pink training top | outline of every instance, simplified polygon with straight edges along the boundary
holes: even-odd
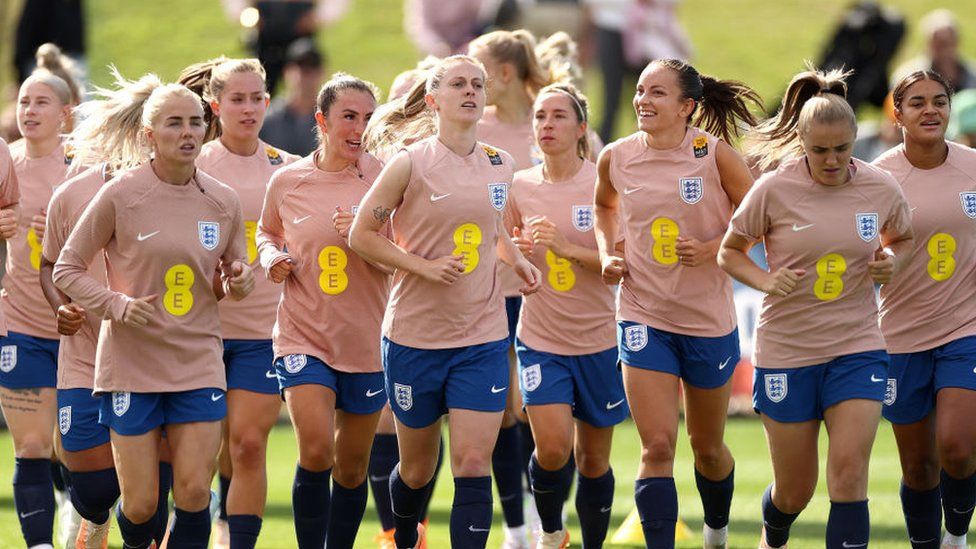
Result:
[[[450,255],[463,254],[466,267],[465,273],[450,286],[428,281],[400,269],[394,273],[392,290],[383,325],[383,335],[397,344],[424,349],[454,348],[481,344],[507,338],[508,331],[504,300],[496,271],[498,260],[496,249],[499,232],[514,171],[513,160],[507,153],[477,142],[471,154],[459,157],[434,136],[414,143],[405,148],[411,160],[411,174],[400,205],[395,209],[391,222],[394,243],[407,251],[430,260]]]
[[[257,267],[258,251],[256,241],[256,230],[269,180],[276,171],[300,158],[259,141],[257,150],[252,156],[243,157],[231,152],[217,139],[205,144],[196,162],[197,167],[236,191],[240,200],[243,212],[248,264]],[[254,289],[245,300],[224,299],[218,305],[223,339],[270,339],[275,320],[275,311],[281,296],[281,287],[262,276],[256,276]]]
[[[774,172],[764,174],[747,195],[732,220],[730,231],[751,240],[764,240],[770,273],[782,267],[806,270],[793,292],[785,297],[765,295],[757,326],[753,362],[762,368],[792,368],[824,363],[840,356],[885,348],[877,320],[877,306],[873,282],[867,269],[880,245],[883,231],[900,235],[911,229],[908,206],[897,184],[890,175],[859,160],[852,160],[852,180],[840,186],[828,186],[815,182],[810,175],[805,156],[787,162]]]
[[[906,159],[903,144],[893,148],[874,161],[874,165],[892,174],[900,185],[911,208],[911,222],[915,232],[915,245],[903,271],[889,284],[882,286],[880,309],[881,327],[889,353],[907,353],[928,350],[963,337],[976,335],[976,299],[972,296],[976,285],[976,151],[950,141],[947,160],[937,168],[926,170],[916,168]]]
[[[520,340],[532,349],[560,355],[582,355],[604,351],[616,346],[614,290],[603,282],[600,274],[586,270],[555,254],[545,246],[537,244],[529,258],[543,274],[543,282],[538,293],[526,296],[520,315],[517,333]],[[596,165],[585,159],[580,170],[571,180],[553,183],[545,179],[542,165],[517,172],[514,177],[508,211],[512,219],[508,226],[518,226],[527,232],[531,219],[544,216],[553,222],[569,243],[596,251],[597,245],[593,230],[593,202]]]
[[[6,208],[16,204],[20,198],[18,181],[13,160],[6,142],[0,138],[0,208]],[[3,312],[3,307],[0,307],[0,335],[7,335],[7,330],[5,318]]]
[[[176,392],[205,388],[225,389],[226,385],[216,297],[211,282],[221,260],[228,262],[246,259],[246,247],[240,203],[235,192],[200,170],[188,184],[172,185],[159,180],[148,162],[115,178],[99,191],[68,238],[53,272],[56,285],[91,314],[105,319],[100,330],[94,391]],[[146,327],[127,327],[122,321],[127,304],[135,298],[158,294],[152,303],[156,310]],[[104,248],[108,277],[108,289],[87,273],[87,265]]]
[[[715,261],[695,267],[681,266],[675,248],[678,236],[690,237],[705,242],[723,236],[734,207],[723,189],[715,157],[718,138],[690,126],[681,145],[669,150],[656,150],[647,146],[641,131],[610,144],[610,175],[612,183],[619,196],[622,220],[620,226],[626,241],[625,258],[629,272],[620,285],[617,320],[635,322],[678,334],[706,337],[719,337],[731,333],[736,326],[731,280]]]
[[[32,217],[44,213],[55,188],[64,181],[71,159],[60,144],[50,154],[39,158],[28,158],[26,148],[26,143],[23,139],[11,145],[11,153],[18,178],[21,195],[19,202],[19,227],[15,237],[7,242],[6,272],[2,281],[3,289],[0,293],[8,330],[35,337],[59,340],[55,315],[45,298],[39,284],[39,272],[42,253],[42,241],[31,227]]]
[[[317,168],[314,153],[275,174],[270,181],[258,230],[258,243],[262,266],[267,270],[286,257],[283,248],[298,263],[284,282],[284,294],[278,306],[273,338],[275,356],[306,354],[315,356],[336,370],[355,373],[382,371],[379,341],[384,312],[389,294],[389,277],[354,253],[335,229],[332,219],[337,207],[347,212],[357,212],[359,203],[383,167],[380,161],[364,153],[357,164],[339,172],[328,172]]]
[[[533,128],[531,120],[526,120],[525,124],[514,124],[501,122],[498,118],[494,108],[486,108],[483,116],[478,124],[477,133],[479,140],[491,146],[508,152],[513,158],[516,170],[524,170],[542,162],[542,157],[535,140]],[[504,297],[513,297],[521,295],[519,289],[525,284],[509,265],[499,262],[499,276]]]
[[[48,212],[43,243],[43,256],[49,262],[56,263],[63,247],[74,227],[91,201],[107,180],[108,176],[103,163],[89,168],[68,180],[56,189],[47,208]],[[60,336],[57,389],[85,388],[90,390],[93,386],[96,350],[101,321],[101,317],[86,310],[86,321],[73,336]],[[89,266],[88,271],[90,276],[104,286],[106,282],[105,264],[103,257],[96,257]]]

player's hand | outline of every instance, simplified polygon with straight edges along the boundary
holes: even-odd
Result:
[[[38,240],[43,240],[45,230],[46,216],[46,212],[42,209],[39,214],[32,216],[30,228],[34,230]]]
[[[894,268],[895,266],[894,257],[889,251],[884,249],[880,247],[874,252],[873,259],[868,264],[869,273],[873,281],[877,284],[885,284],[890,282],[894,274]]]
[[[16,209],[6,208],[4,209],[0,209],[0,238],[5,240],[13,238],[16,235],[18,227],[18,215]]]
[[[129,302],[126,306],[123,318],[123,322],[126,326],[139,328],[146,326],[153,315],[155,311],[155,306],[150,303],[158,297],[157,293],[153,295],[137,298]]]
[[[761,290],[767,294],[785,297],[794,291],[800,278],[805,275],[805,269],[791,269],[783,267],[772,273],[769,273],[766,281],[762,286]]]
[[[464,273],[465,269],[464,256],[460,254],[444,256],[433,260],[426,260],[423,266],[417,273],[426,280],[432,282],[447,285],[451,285]]]
[[[536,242],[548,248],[555,254],[561,257],[565,257],[568,243],[563,234],[559,231],[554,223],[544,216],[540,216],[529,221],[532,239]]]
[[[531,257],[534,245],[533,241],[523,233],[520,227],[514,227],[513,232],[512,241],[523,255],[526,257]]]
[[[605,284],[612,285],[619,284],[623,277],[627,274],[628,270],[625,260],[622,257],[612,255],[601,258],[601,270],[602,278]]]
[[[355,216],[350,212],[342,210],[341,206],[336,206],[335,212],[332,217],[332,221],[335,229],[341,238],[348,240],[349,231]]]
[[[676,240],[675,250],[682,265],[692,267],[696,267],[704,264],[710,261],[715,262],[716,251],[706,244],[694,238],[688,238],[679,236]]]
[[[525,283],[519,290],[522,295],[529,295],[536,292],[540,287],[542,278],[541,271],[525,258],[520,258],[513,266],[514,271]]]
[[[84,323],[86,318],[86,314],[84,309],[76,303],[69,303],[59,307],[57,311],[57,330],[60,335],[71,336],[78,332]]]
[[[286,256],[285,259],[279,261],[272,266],[268,273],[268,277],[275,283],[281,283],[289,276],[296,265],[297,264],[295,260],[289,256]]]
[[[229,263],[222,262],[221,267],[222,277],[225,281],[225,286],[229,295],[236,300],[240,300],[244,298],[253,290],[255,283],[252,269],[242,261],[236,260]]]

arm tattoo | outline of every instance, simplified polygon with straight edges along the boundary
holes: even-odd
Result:
[[[386,223],[390,218],[392,211],[391,209],[381,206],[376,206],[372,211],[375,219],[376,219],[382,223]]]

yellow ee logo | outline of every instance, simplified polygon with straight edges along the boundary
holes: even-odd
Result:
[[[563,292],[569,291],[574,287],[576,279],[575,274],[571,266],[571,262],[554,254],[551,250],[546,250],[546,262],[550,269],[547,276],[548,281],[551,287],[558,291]]]
[[[30,249],[30,253],[29,258],[30,264],[35,271],[39,271],[42,254],[42,240],[38,236],[34,228],[30,228],[27,234],[27,242]]]
[[[256,236],[257,222],[251,221],[244,221],[245,232],[247,253],[247,260],[248,264],[252,264],[257,257],[258,253],[256,243]]]
[[[318,257],[318,263],[322,271],[319,278],[319,285],[323,292],[329,295],[338,295],[345,291],[348,286],[349,279],[345,271],[348,262],[348,258],[344,250],[337,246],[326,246],[320,253]]]
[[[462,255],[465,268],[462,274],[467,274],[473,271],[478,265],[480,261],[480,256],[478,250],[478,246],[482,243],[483,237],[482,231],[478,225],[474,223],[466,223],[457,227],[453,234],[453,240],[455,247],[452,253],[455,255]]]
[[[956,241],[950,234],[944,233],[937,233],[930,238],[927,244],[927,249],[930,259],[927,264],[927,272],[932,279],[939,282],[949,279],[953,274],[956,267],[956,262],[953,255],[956,250]]]
[[[195,280],[195,276],[191,267],[185,264],[176,264],[169,268],[165,274],[164,280],[167,290],[163,297],[164,309],[174,316],[183,316],[191,310],[194,302],[191,290]]]
[[[817,298],[826,301],[835,299],[840,296],[844,288],[844,284],[842,276],[846,271],[847,266],[844,258],[840,254],[832,253],[824,256],[819,259],[816,264],[816,269],[818,277],[814,284],[814,293]]]
[[[651,227],[651,232],[654,243],[652,249],[652,254],[655,260],[664,265],[672,265],[678,262],[678,256],[676,250],[676,241],[679,235],[679,229],[677,223],[672,219],[665,217],[660,217],[653,221]]]

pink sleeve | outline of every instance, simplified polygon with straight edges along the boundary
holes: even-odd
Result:
[[[0,168],[0,208],[6,208],[19,202],[19,185],[13,162],[6,144],[0,141]],[[7,169],[3,170],[4,166]]]
[[[522,228],[522,224],[521,221],[522,217],[518,209],[517,203],[513,194],[510,190],[507,203],[503,213],[503,225],[507,232],[511,235],[515,227]]]
[[[238,261],[247,264],[247,248],[242,209],[241,204],[235,193],[230,196],[234,199],[228,206],[232,214],[232,220],[230,224],[231,233],[229,234],[228,245],[222,256],[223,261],[227,263]]]
[[[67,237],[66,231],[63,230],[65,225],[64,220],[64,211],[62,205],[63,200],[60,197],[60,193],[55,192],[47,208],[44,237],[42,240],[42,254],[44,258],[51,262],[56,262]]]
[[[97,254],[113,239],[116,222],[116,210],[113,197],[110,193],[112,185],[102,189],[90,204],[69,236],[54,267],[53,278],[55,285],[73,300],[98,317],[120,322],[123,318],[127,304],[134,299],[119,292],[112,291],[92,277],[88,272],[88,266]]]
[[[896,196],[892,203],[887,217],[882,225],[883,234],[887,237],[899,237],[911,231],[912,227],[910,208],[904,195],[900,185],[894,184],[894,189]]]
[[[262,209],[261,215],[256,232],[256,243],[259,254],[259,260],[266,273],[276,264],[288,256],[282,250],[284,243],[283,235],[284,229],[279,210],[281,203],[281,178],[273,176],[268,185]]]
[[[762,239],[769,229],[769,222],[767,192],[769,185],[769,179],[759,181],[750,189],[742,203],[735,212],[730,223],[730,230],[734,233],[755,241]]]

